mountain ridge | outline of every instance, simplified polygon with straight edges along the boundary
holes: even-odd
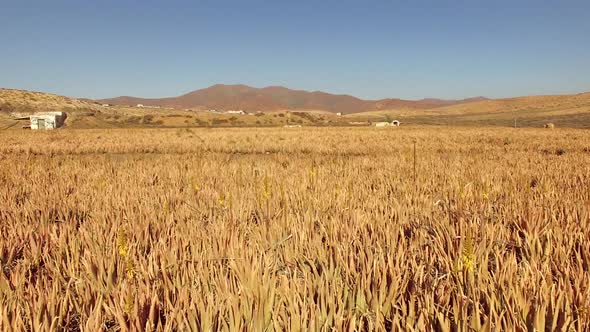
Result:
[[[142,104],[146,106],[153,106],[192,109],[207,109],[259,111],[302,110],[320,110],[348,114],[379,110],[404,108],[411,109],[428,109],[489,99],[484,97],[476,97],[457,100],[450,100],[434,98],[428,98],[417,100],[407,100],[396,98],[389,98],[377,100],[366,100],[347,94],[334,94],[321,91],[311,91],[291,89],[281,86],[269,86],[261,88],[257,88],[242,84],[216,84],[209,87],[192,91],[175,97],[155,98],[145,98],[129,96],[123,96],[98,100],[99,102],[117,105],[133,105]]]

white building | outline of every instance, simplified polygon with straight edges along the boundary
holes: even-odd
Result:
[[[144,106],[143,104],[137,104],[136,107],[141,108],[145,107]]]
[[[392,125],[388,122],[377,122],[373,124],[375,125],[373,126],[378,127],[388,127]]]
[[[341,112],[337,112],[336,115],[337,116],[342,116],[342,113]]]
[[[44,113],[38,113],[30,115],[30,128],[33,130],[50,130],[58,128],[63,126],[65,122],[66,117],[67,117],[66,113],[62,112],[46,112]]]
[[[242,110],[235,111],[233,110],[229,110],[225,113],[230,114],[239,114],[243,115],[246,113]]]
[[[394,120],[390,122],[378,122],[374,123],[374,126],[377,127],[385,127],[396,126],[400,126],[400,121],[396,120]]]

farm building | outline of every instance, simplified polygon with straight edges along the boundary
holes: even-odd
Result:
[[[374,126],[377,127],[385,127],[396,126],[400,126],[400,121],[396,120],[394,120],[390,122],[378,122],[374,123]]]
[[[242,110],[236,110],[238,111],[233,110],[229,110],[225,113],[230,114],[238,114],[242,115],[247,114]]]
[[[30,120],[30,128],[34,130],[50,130],[58,128],[63,126],[66,118],[66,113],[62,112],[47,112],[45,113],[39,113],[33,114],[29,116]]]
[[[373,124],[375,125],[373,126],[378,127],[388,127],[392,125],[388,122],[377,122]]]

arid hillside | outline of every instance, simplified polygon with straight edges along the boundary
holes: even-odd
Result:
[[[52,111],[62,111],[67,113],[67,117],[65,127],[75,129],[104,128],[167,127],[270,127],[290,125],[301,126],[333,125],[344,124],[345,119],[337,117],[334,113],[316,110],[287,112],[283,111],[251,113],[246,115],[187,110],[167,107],[150,107],[108,106],[98,102],[86,99],[77,99],[52,94],[8,89],[0,89],[0,129],[18,129],[29,123],[25,120],[17,120],[17,118],[26,116],[32,113]]]
[[[225,85],[210,89],[206,96],[199,91],[182,98],[198,100],[216,100],[215,106],[206,110],[216,109],[216,113],[197,108],[180,109],[170,106],[159,106],[141,99],[142,107],[115,105],[108,106],[102,105],[113,101],[96,101],[72,98],[45,93],[6,89],[0,89],[0,129],[23,127],[15,119],[15,115],[49,111],[64,111],[68,113],[65,127],[72,128],[179,127],[267,127],[293,125],[314,126],[367,126],[376,121],[400,120],[403,126],[422,125],[461,126],[494,126],[541,127],[547,123],[553,123],[558,127],[590,128],[590,93],[571,95],[535,96],[501,99],[474,98],[470,100],[456,101],[449,106],[450,101],[427,99],[419,101],[389,100],[376,102],[372,111],[345,114],[370,102],[349,96],[339,96],[316,92],[295,91],[280,87],[257,89],[244,86],[235,86],[229,89]],[[249,94],[251,98],[240,104],[250,114],[231,114],[222,111],[226,100],[240,100]],[[273,111],[251,112],[261,100],[267,100],[266,105],[273,103]],[[127,99],[123,104],[134,104],[135,100]],[[343,112],[345,116],[337,116],[334,111]],[[264,91],[263,95],[257,95],[255,91]],[[331,110],[325,110],[326,105],[331,105]]]
[[[79,99],[41,92],[36,92],[21,90],[0,88],[0,113],[30,112],[51,111],[70,111],[96,108],[101,105],[94,101],[87,99]]]
[[[77,118],[86,118],[90,115],[93,115],[100,111],[101,107],[96,101],[85,99],[79,99],[41,92],[36,92],[21,90],[0,88],[0,129],[16,128],[20,128],[22,123],[15,120],[16,117],[23,116],[33,113],[42,112],[58,111],[68,113],[71,117],[71,119],[66,120],[67,124],[71,123],[71,120]]]
[[[416,101],[399,99],[364,100],[348,95],[338,95],[317,91],[311,92],[300,90],[294,90],[278,86],[255,88],[244,85],[223,85],[219,84],[203,89],[194,91],[178,97],[151,99],[124,96],[100,101],[117,105],[135,105],[139,104],[155,106],[162,106],[182,108],[234,110],[239,109],[251,111],[304,110],[320,110],[332,112],[339,112],[346,114],[385,109],[400,108],[425,109],[458,104],[484,99],[482,97],[460,100],[425,99]]]
[[[351,118],[376,120],[386,118],[400,119],[403,123],[445,125],[503,126],[510,126],[525,127],[539,127],[546,123],[553,123],[559,127],[567,127],[590,128],[590,93],[570,95],[532,96],[502,99],[485,100],[428,109],[418,110],[405,108],[400,110],[392,108],[383,110],[349,115]]]

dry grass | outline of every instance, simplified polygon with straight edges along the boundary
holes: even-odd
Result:
[[[467,126],[498,126],[513,127],[515,119],[517,127],[534,127],[541,128],[546,122],[553,122],[560,127],[590,128],[590,93],[573,95],[535,96],[481,101],[423,110],[399,109],[352,114],[346,117],[361,119],[381,119],[386,115],[399,119],[405,124]]]
[[[88,100],[83,100],[46,93],[11,89],[4,89],[0,88],[0,111],[9,112],[53,111],[68,111],[86,108],[95,108],[99,106],[96,103]]]
[[[339,117],[333,113],[317,110],[271,112],[257,116],[249,115],[218,114],[201,111],[166,108],[116,106],[103,108],[100,103],[85,99],[76,99],[45,93],[6,89],[0,89],[0,129],[21,128],[23,124],[14,120],[11,114],[27,115],[34,112],[47,111],[64,111],[68,113],[67,127],[75,129],[99,128],[104,129],[115,128],[162,127],[174,128],[207,127],[281,127],[287,124],[310,126],[347,126],[354,122],[401,120],[403,126],[413,125],[464,126],[494,126],[513,127],[515,123],[519,127],[531,127],[542,128],[544,124],[551,122],[561,128],[590,128],[590,93],[573,95],[523,97],[481,101],[431,109],[400,109],[358,113]]]
[[[229,331],[460,330],[465,331],[588,330],[590,326],[590,228],[590,132],[577,130],[447,129],[401,128],[395,130],[355,129],[228,129],[78,130],[46,132],[0,131],[0,328],[4,330],[225,330]]]
[[[101,103],[86,99],[76,99],[47,93],[10,89],[0,89],[0,130],[7,129],[18,129],[22,128],[23,123],[15,120],[15,116],[25,116],[32,113],[47,111],[63,111],[68,113],[66,127],[74,129],[98,129],[153,127],[185,128],[196,127],[259,127],[282,126],[288,124],[311,125],[332,125],[345,123],[344,119],[330,112],[316,110],[296,111],[292,112],[280,111],[254,115],[243,115],[211,113],[206,111],[186,110],[162,107],[143,107],[117,106],[103,107]]]

